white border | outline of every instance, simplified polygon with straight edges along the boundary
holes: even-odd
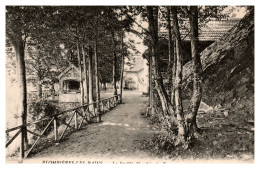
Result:
[[[256,4],[257,0],[216,0],[212,1],[206,0],[198,0],[194,1],[188,0],[178,0],[180,1],[174,0],[133,0],[129,1],[123,0],[96,0],[92,1],[88,0],[89,1],[75,0],[44,0],[40,1],[26,0],[9,0],[6,2],[0,2],[5,4],[3,5],[102,5],[100,6],[109,5],[160,5],[202,5],[200,4],[209,5],[252,5]]]
[[[1,29],[0,33],[1,41],[0,73],[0,77],[5,78],[5,6],[8,5],[91,5],[147,5],[202,5],[200,4],[209,5],[255,5],[255,31],[255,52],[255,118],[256,131],[258,131],[259,127],[259,119],[258,110],[260,110],[259,98],[259,89],[256,88],[260,86],[258,76],[260,68],[259,57],[259,47],[257,47],[259,43],[259,12],[259,3],[255,0],[216,0],[212,1],[206,0],[198,0],[194,1],[190,0],[169,0],[165,1],[159,0],[133,0],[129,1],[117,0],[96,0],[92,1],[74,0],[44,0],[40,1],[32,0],[9,0],[5,2],[1,1],[0,4]],[[258,162],[259,156],[259,143],[258,145],[259,137],[259,132],[256,132],[255,133],[255,164],[188,164],[177,164],[155,165],[101,165],[79,165],[75,166],[67,165],[53,165],[31,164],[22,164],[22,166],[17,165],[13,164],[5,164],[5,132],[4,134],[5,124],[5,80],[0,83],[1,97],[1,111],[0,125],[1,130],[0,141],[1,146],[0,151],[0,168],[5,169],[22,167],[29,168],[34,168],[38,167],[45,168],[78,168],[91,168],[110,167],[116,168],[121,167],[132,168],[137,168],[142,167],[151,169],[160,167],[167,168],[193,168],[197,169],[220,168],[234,168],[238,169],[251,168],[260,168],[259,161]]]

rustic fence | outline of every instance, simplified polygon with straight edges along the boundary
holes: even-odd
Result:
[[[95,102],[90,104],[87,104],[80,106],[60,112],[34,122],[22,125],[6,130],[7,141],[6,144],[6,148],[20,135],[19,155],[20,159],[26,158],[29,155],[39,142],[39,140],[46,138],[50,134],[46,134],[46,131],[53,133],[53,137],[51,137],[54,143],[60,142],[67,132],[68,135],[69,131],[75,131],[81,129],[83,125],[93,122],[96,117],[97,121],[101,120],[101,115],[108,111],[119,103],[120,103],[120,94],[115,96],[102,100],[98,103]],[[34,142],[29,145],[25,145],[25,134],[30,134],[36,137]],[[37,124],[45,124],[42,126],[43,130],[38,132],[30,130],[34,127],[31,127]],[[16,132],[12,137],[8,138],[9,133],[16,131]],[[62,124],[65,128],[60,132],[58,129]]]

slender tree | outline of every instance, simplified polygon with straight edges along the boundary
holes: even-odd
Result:
[[[83,62],[84,80],[85,78],[85,87],[83,87],[84,89],[84,94],[85,102],[88,103],[89,103],[89,99],[88,95],[89,97],[88,90],[88,75],[87,68],[88,70],[87,65],[87,61],[86,57],[85,52],[84,44],[82,44],[82,48]]]
[[[171,13],[169,5],[167,8],[167,21],[168,37],[168,61],[169,61],[168,65],[168,69],[170,69],[172,64],[173,54],[173,46],[172,33],[171,18]]]
[[[79,42],[77,41],[76,45],[77,49],[77,53],[78,63],[79,69],[80,83],[80,90],[81,94],[80,92],[81,96],[80,103],[82,106],[84,103],[84,95],[83,82],[82,69],[81,62],[80,51]]]
[[[169,79],[169,83],[171,87],[170,92],[170,101],[174,108],[175,110],[175,85],[176,67],[176,62],[175,45],[175,36],[173,32],[172,34],[171,16],[171,8],[169,5],[167,8],[167,19],[168,37],[168,56],[169,64],[168,62]]]
[[[189,18],[190,25],[191,45],[192,57],[193,77],[193,92],[192,97],[190,103],[188,114],[186,117],[187,128],[190,132],[190,130],[197,131],[198,129],[196,121],[196,118],[202,96],[201,80],[202,72],[202,67],[200,57],[200,55],[198,51],[198,7],[196,6],[191,6],[189,11],[186,7]]]
[[[123,43],[124,34],[123,29],[120,37],[121,39],[121,60],[122,58],[121,65],[120,80],[120,103],[122,103],[123,93],[123,83],[124,67],[125,62],[124,59],[125,61],[124,52],[124,41]]]
[[[24,56],[24,51],[26,39],[23,40],[21,36],[17,37],[16,36],[16,40],[14,40],[13,44],[15,49],[17,61],[17,76],[18,80],[20,97],[19,101],[20,101],[18,109],[20,112],[22,119],[22,123],[24,126],[27,122],[27,96],[26,77],[25,65]],[[21,140],[22,140],[21,147],[19,148],[23,149],[24,147],[23,141],[24,139],[25,147],[27,147],[28,143],[28,139],[27,134],[26,127],[25,125],[22,129]],[[25,157],[24,156],[24,154],[20,154],[21,158]],[[20,150],[21,153],[24,152]]]
[[[116,78],[117,64],[117,57],[116,48],[117,48],[116,44],[115,35],[113,30],[111,30],[111,33],[112,43],[114,47],[113,54],[113,84],[114,96],[118,95],[117,94]]]
[[[11,6],[6,6],[6,30],[7,40],[9,40],[13,46],[15,50],[17,65],[17,76],[19,87],[19,97],[18,110],[21,117],[21,122],[23,126],[22,130],[21,139],[21,149],[26,148],[28,144],[28,140],[26,128],[25,124],[27,123],[27,93],[26,78],[25,55],[25,49],[27,41],[28,36],[32,31],[36,24],[39,19],[38,17],[41,11],[38,7],[31,7]],[[19,151],[21,152],[20,157],[23,158],[24,156],[23,151]]]
[[[158,93],[160,99],[163,112],[164,115],[170,115],[173,123],[176,123],[175,119],[172,115],[174,114],[174,110],[167,95],[166,91],[163,84],[161,72],[160,71],[158,53],[159,49],[158,48],[158,7],[147,6],[147,13],[149,29],[152,42],[152,61],[154,65],[154,73],[155,89]]]
[[[175,91],[175,97],[176,111],[178,126],[178,133],[179,141],[184,143],[186,140],[186,131],[184,117],[182,102],[182,69],[183,65],[182,64],[183,56],[181,48],[181,41],[179,27],[177,15],[177,7],[171,7],[173,22],[173,28],[175,36],[176,48],[176,66]]]
[[[154,91],[153,76],[153,66],[152,55],[150,51],[149,54],[150,52],[149,57],[149,109],[148,113],[150,113],[150,115],[154,115],[154,107],[153,109],[154,102],[153,89]]]
[[[99,80],[98,61],[98,51],[97,42],[97,38],[95,38],[94,45],[94,49],[95,65],[95,81],[96,97],[97,113],[97,119],[98,117],[97,121],[101,121],[101,117],[100,104],[100,93]]]
[[[92,68],[93,56],[93,50],[91,46],[89,46],[89,50],[88,65],[88,73],[89,77],[88,75],[89,82],[88,87],[89,85],[89,102],[90,104],[94,102],[93,99],[93,72]]]

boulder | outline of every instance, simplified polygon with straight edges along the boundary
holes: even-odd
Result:
[[[236,111],[242,105],[245,110],[253,115],[254,111],[254,11],[250,11],[239,23],[230,30],[221,38],[209,46],[204,51],[200,52],[203,71],[202,81],[203,95],[202,100],[207,104],[214,107],[219,104],[231,111]],[[183,79],[184,99],[190,99],[192,92],[192,66],[191,62],[189,62],[183,66]]]

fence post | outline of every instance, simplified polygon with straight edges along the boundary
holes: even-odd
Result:
[[[122,101],[122,93],[120,93],[120,102],[119,102],[121,105]]]
[[[92,105],[92,109],[93,113],[95,116],[96,117],[97,116],[96,111],[96,103],[93,103]]]
[[[24,131],[24,126],[22,126],[21,129],[21,136],[20,149],[20,159],[21,161],[24,157],[24,135],[25,129]]]
[[[110,97],[107,102],[108,108],[110,111]]]
[[[118,100],[117,98],[118,102],[116,103],[120,104],[122,102],[121,99],[120,94],[118,94],[117,96]]]
[[[58,139],[58,131],[57,122],[57,118],[55,115],[54,122],[54,131],[55,141],[59,140]]]
[[[116,95],[114,100],[115,108],[117,106],[118,100],[118,95]]]
[[[104,114],[105,113],[105,109],[103,101],[101,101],[102,105],[102,113]]]
[[[78,129],[77,116],[77,111],[75,111],[75,117],[74,115],[75,119],[75,129]]]

